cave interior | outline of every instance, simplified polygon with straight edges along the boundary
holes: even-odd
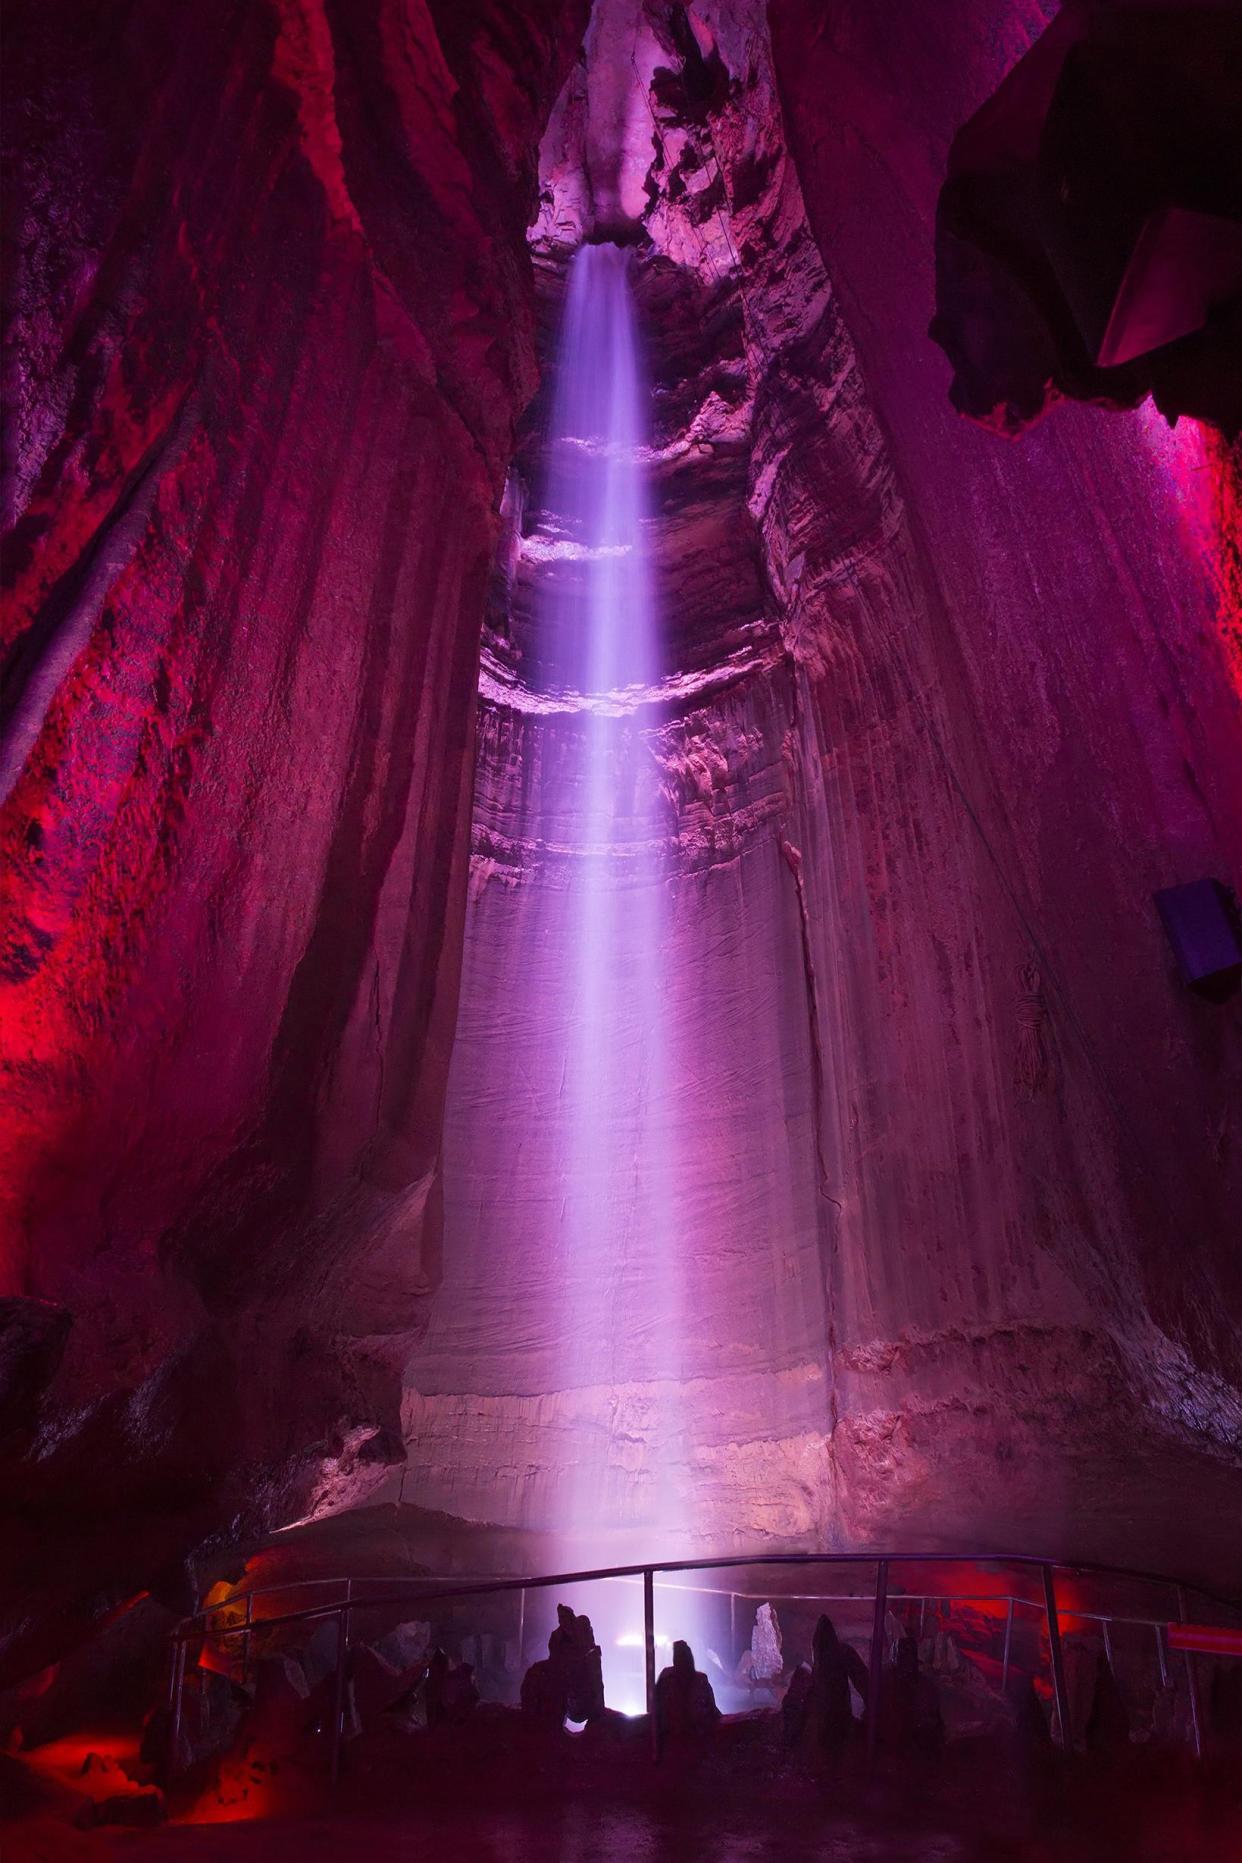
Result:
[[[287,1810],[256,1752],[367,1777],[368,1711],[416,1606],[357,1602],[390,1591],[626,1568],[628,1577],[458,1600],[430,1633],[507,1714],[566,1600],[594,1623],[611,1710],[656,1727],[652,1662],[688,1638],[745,1772],[765,1696],[756,1605],[777,1605],[792,1672],[825,1601],[875,1689],[904,1634],[971,1739],[1010,1737],[1018,1676],[1068,1766],[1119,1690],[1136,1752],[1170,1743],[1237,1774],[1242,1577],[1242,929],[1242,20],[1228,2],[882,0],[251,0],[173,14],[153,0],[15,5],[5,66],[0,1321],[0,1765],[33,1849],[76,1819],[213,1826]],[[317,1586],[365,1651],[301,1675],[340,1697],[301,1720],[255,1679],[287,1656],[254,1617],[304,1609]],[[1224,1856],[1237,1798],[1183,1771],[1164,1778],[1182,1855]],[[570,1858],[580,1839],[544,1805],[511,1851],[443,1829],[448,1854]],[[635,1731],[575,1763],[596,1789]],[[699,1575],[658,1580],[644,1618],[642,1567],[684,1561]],[[648,1839],[622,1820],[597,1854],[635,1856]],[[889,1737],[856,1687],[859,1752]],[[699,1826],[664,1833],[670,1856],[710,1853]],[[1174,1854],[1155,1814],[1126,1856]]]

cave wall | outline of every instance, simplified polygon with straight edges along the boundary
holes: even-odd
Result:
[[[585,25],[585,2],[252,0],[176,13],[142,1],[88,8],[54,2],[13,9],[6,28],[5,671],[3,1026],[3,1571],[16,1666],[45,1659],[121,1598],[152,1585],[183,1602],[176,1576],[186,1552],[362,1490],[396,1450],[398,1366],[438,1273],[440,1124],[460,965],[479,631],[515,417],[535,386],[528,222],[541,130]]]
[[[828,1530],[821,1473],[827,1385],[811,1022],[805,996],[800,909],[784,843],[792,685],[748,499],[754,376],[747,358],[739,276],[722,234],[663,201],[685,143],[679,103],[667,113],[666,165],[652,166],[651,76],[673,53],[655,16],[622,4],[596,8],[583,67],[574,71],[545,138],[540,214],[532,231],[546,356],[543,390],[525,420],[509,502],[512,526],[484,649],[465,972],[445,1123],[445,1277],[406,1375],[407,1470],[385,1490],[459,1516],[554,1535],[562,1563],[610,1559],[654,1541],[674,1552],[822,1541]],[[600,1173],[598,1286],[580,1292],[566,1245],[567,1210],[581,1194],[573,1125],[575,943],[596,864],[583,797],[585,703],[551,683],[547,629],[573,571],[554,554],[560,514],[547,506],[543,447],[566,262],[581,239],[619,229],[619,208],[645,210],[630,273],[654,392],[648,547],[664,651],[663,677],[634,702],[631,729],[642,741],[647,797],[634,816],[653,823],[659,856],[644,873],[612,878],[617,923],[661,923],[659,1041],[663,1078],[653,1116],[669,1177],[656,1212],[642,1178],[659,1172],[642,1092],[611,1112],[610,1152],[638,1160],[634,1177]],[[639,1076],[650,1045],[649,1005],[638,991],[609,1000],[608,1048]],[[612,124],[647,124],[610,165],[599,153]]]
[[[566,725],[520,696],[538,656],[520,558],[510,567],[485,671],[465,981],[446,1123],[446,1284],[407,1373],[405,1493],[482,1521],[555,1526],[557,1474],[616,1415],[620,1455],[636,1468],[671,1455],[686,1502],[671,1551],[887,1543],[1027,1547],[1232,1578],[1229,1520],[1238,1494],[1236,1011],[1199,1003],[1179,985],[1150,894],[1182,878],[1239,874],[1237,690],[1231,679],[1223,540],[1213,532],[1213,451],[1195,427],[1065,408],[1014,447],[952,415],[946,366],[929,342],[935,200],[950,136],[1041,28],[1037,11],[994,31],[979,9],[771,7],[771,53],[757,8],[739,3],[691,6],[692,54],[632,6],[633,74],[653,117],[638,298],[652,301],[661,257],[710,293],[732,294],[742,322],[737,366],[713,381],[666,304],[648,321],[663,438],[654,542],[677,669],[649,727],[652,760],[665,771],[676,849],[668,965],[671,1018],[693,1002],[693,1050],[672,1115],[685,1174],[677,1224],[711,1368],[686,1439],[663,1440],[654,1396],[618,1370],[591,1391],[577,1386],[547,1314],[555,1302],[555,1084],[545,1080],[569,935],[550,912],[535,981],[519,964],[548,874],[537,843],[513,847]],[[574,80],[549,126],[536,254],[545,265],[592,224],[590,84]],[[803,1380],[792,1408],[775,1383],[798,1367]],[[749,1353],[768,1359],[773,1384],[751,1381]],[[770,1068],[752,1038],[761,1026],[780,1052]],[[661,385],[670,349],[688,390]],[[741,516],[726,456],[747,473]],[[714,661],[713,690],[685,692]],[[727,528],[728,552],[701,546]]]
[[[9,18],[6,69],[3,850],[3,1567],[11,1668],[32,1668],[144,1586],[181,1605],[186,1552],[362,1497],[391,1463],[394,1491],[479,1519],[546,1525],[577,1413],[599,1418],[551,1373],[535,1215],[512,1221],[512,1188],[540,1182],[554,1125],[502,1029],[532,923],[548,928],[547,1009],[556,989],[558,864],[514,835],[515,804],[556,761],[574,721],[525,704],[527,575],[499,513],[523,408],[535,390],[536,300],[525,229],[533,213],[545,342],[567,250],[588,224],[647,236],[642,312],[659,339],[657,549],[677,672],[647,727],[676,861],[669,974],[682,1012],[675,1106],[688,1285],[704,1323],[686,1348],[695,1430],[670,1446],[689,1546],[973,1540],[1232,1575],[1238,1405],[1236,1016],[1182,992],[1149,902],[1152,888],[1208,871],[1239,879],[1239,741],[1222,463],[1195,428],[1063,407],[1013,447],[951,415],[946,364],[930,344],[934,207],[950,137],[1044,24],[1047,10],[771,2],[597,7],[587,65],[561,90],[588,21],[585,0],[245,0],[177,19],[144,0],[94,10],[52,1]],[[617,1444],[631,1465],[654,1445],[641,1392],[629,1392]],[[532,1268],[522,1317],[495,1304],[504,1253]],[[464,935],[464,982],[443,1149],[440,1145]]]
[[[926,348],[935,199],[950,137],[1044,24],[1038,8],[996,25],[977,8],[819,9],[773,0],[771,23],[777,86],[806,207],[881,433],[908,534],[902,556],[923,589],[900,640],[877,636],[874,572],[819,575],[793,599],[799,632],[853,644],[864,629],[867,682],[887,676],[866,767],[841,756],[841,692],[814,677],[815,755],[832,828],[813,867],[822,962],[872,947],[856,989],[830,1004],[831,1042],[857,1042],[870,1084],[835,1121],[849,1190],[835,1249],[841,1409],[834,1458],[857,1531],[884,1536],[925,1493],[965,1531],[981,1523],[1080,1552],[1237,1573],[1222,1519],[1236,1506],[1239,1368],[1236,1212],[1239,1206],[1237,1010],[1204,1004],[1182,988],[1150,900],[1154,889],[1209,873],[1236,884],[1242,867],[1242,744],[1224,507],[1229,462],[1192,422],[1170,433],[1148,407],[1115,419],[1064,406],[1014,446],[951,416],[941,364]],[[955,850],[954,867],[928,857],[937,840]],[[843,848],[855,861],[856,885],[841,886]]]

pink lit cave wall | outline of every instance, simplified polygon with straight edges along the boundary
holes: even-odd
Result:
[[[1070,1536],[1081,1553],[1116,1550],[1122,1520],[1131,1557],[1184,1559],[1184,1497],[1199,1497],[1204,1567],[1233,1557],[1210,1523],[1236,1488],[1237,1047],[1224,1020],[1179,991],[1151,891],[1201,871],[1237,872],[1242,763],[1222,552],[1211,514],[1214,449],[1192,422],[1171,433],[1149,407],[1117,420],[1067,406],[1015,446],[960,421],[927,338],[936,202],[949,136],[1027,46],[1034,21],[993,36],[965,7],[937,26],[919,9],[771,9],[771,40],[755,6],[690,7],[688,43],[633,6],[597,4],[586,46],[543,141],[540,215],[531,233],[551,385],[528,412],[507,498],[508,528],[485,633],[464,985],[445,1116],[445,1278],[406,1374],[407,1471],[386,1490],[468,1518],[557,1532],[582,1469],[608,1463],[578,1557],[639,1542],[637,1495],[669,1469],[676,1499],[660,1539],[679,1553],[919,1540],[996,1547]],[[584,722],[571,698],[551,699],[541,622],[548,585],[565,578],[543,465],[566,261],[583,236],[636,233],[631,268],[656,390],[650,543],[667,656],[643,728],[663,804],[667,1080],[661,1118],[673,1170],[669,1238],[689,1314],[672,1368],[646,1363],[631,1334],[658,1300],[639,1275],[634,1197],[596,1212],[616,1251],[600,1284],[612,1339],[589,1376],[564,1331],[564,1043],[578,930],[570,901],[583,838],[565,787]],[[643,1009],[617,1003],[617,1042]]]
[[[18,1664],[42,1659],[140,1588],[188,1603],[185,1555],[350,1497],[400,1450],[399,1369],[440,1271],[441,1110],[454,1026],[466,889],[479,631],[515,417],[536,387],[527,221],[535,206],[537,144],[586,22],[586,5],[261,3],[173,10],[141,0],[96,10],[58,1],[16,8],[6,33],[7,133],[18,153],[6,199],[8,359],[6,610],[12,783],[3,812],[3,1209],[5,1425],[0,1577]]]
[[[0,933],[0,1678],[36,1672],[138,1594],[187,1608],[201,1563],[302,1518],[396,1500],[493,1529],[500,1564],[521,1528],[563,1552],[670,1554],[897,1543],[1115,1559],[1225,1584],[1237,1579],[1242,1058],[1236,1013],[1182,989],[1151,894],[1203,874],[1242,884],[1242,596],[1237,450],[1193,420],[1065,403],[1010,440],[954,411],[951,366],[934,344],[937,205],[955,135],[1041,35],[1054,6],[911,0],[260,0],[193,8],[45,0],[13,8],[6,43],[3,899]],[[592,544],[641,556],[653,652],[592,681],[569,669],[564,623],[609,557],[574,552],[575,477],[550,470],[567,291],[584,240],[614,247],[636,333],[641,425],[617,439],[643,467],[625,528]],[[582,1086],[583,1026],[633,1063],[595,1100]],[[610,983],[592,1022],[583,939],[595,935]],[[583,1177],[584,1132],[610,1163]]]

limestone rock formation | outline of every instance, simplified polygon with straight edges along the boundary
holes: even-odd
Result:
[[[1237,1020],[1181,990],[1151,894],[1199,875],[1242,880],[1237,497],[1223,450],[1191,424],[1063,406],[1014,446],[958,418],[933,345],[935,212],[953,138],[1031,45],[1052,7],[791,0],[238,0],[220,9],[25,1],[7,31],[4,815],[0,1022],[5,1053],[0,1580],[9,1674],[31,1673],[140,1591],[187,1607],[186,1555],[386,1491],[465,1520],[555,1534],[576,1463],[597,1459],[599,1550],[617,1550],[655,1482],[664,1485],[667,1553],[923,1543],[1121,1559],[1221,1581],[1236,1575],[1239,1394]],[[625,241],[653,377],[652,538],[668,665],[632,708],[663,825],[670,1071],[683,1325],[676,1360],[654,1368],[632,1295],[651,1267],[640,1235],[621,1256],[590,1347],[599,1376],[569,1376],[557,1311],[558,1083],[581,801],[566,782],[584,712],[547,680],[535,615],[548,578],[572,576],[544,499],[539,446],[567,258],[581,238]]]
[[[1066,406],[1016,446],[1003,446],[952,416],[944,367],[926,363],[936,191],[953,133],[1026,48],[1028,26],[971,9],[846,8],[828,24],[799,0],[773,0],[773,55],[792,160],[884,441],[907,537],[895,588],[919,590],[905,627],[876,634],[877,559],[802,589],[867,678],[875,727],[866,764],[835,750],[855,720],[840,679],[815,681],[830,833],[820,840],[819,975],[859,962],[826,1053],[856,1052],[868,1088],[836,1113],[848,1190],[835,1250],[839,1384],[835,1458],[854,1531],[877,1540],[903,1532],[920,1497],[932,1493],[945,1528],[1062,1545],[1236,1575],[1235,1550],[1214,1529],[1236,1493],[1239,1413],[1237,1068],[1228,1017],[1204,1012],[1180,986],[1151,898],[1171,878],[1242,875],[1242,750],[1228,469],[1220,449],[1189,422],[1170,431],[1149,406],[1119,418]]]
[[[1177,878],[1242,872],[1241,772],[1220,455],[1193,425],[1065,408],[1014,448],[954,415],[944,363],[930,344],[936,201],[953,133],[1026,48],[1035,28],[970,7],[821,8],[773,0],[770,49],[761,8],[738,1],[689,6],[690,46],[652,9],[629,8],[631,114],[648,111],[650,142],[624,142],[621,191],[646,200],[632,266],[656,387],[654,552],[668,638],[668,671],[639,720],[667,803],[667,985],[676,1073],[666,1123],[681,1168],[674,1221],[692,1326],[681,1344],[678,1430],[627,1326],[642,1300],[602,1303],[596,1363],[614,1368],[588,1387],[567,1375],[558,1335],[559,1053],[573,934],[574,805],[563,784],[580,718],[571,698],[546,692],[533,616],[540,578],[566,573],[545,545],[555,518],[540,506],[538,404],[520,441],[484,651],[467,960],[447,1111],[445,1282],[406,1378],[407,1495],[472,1519],[554,1531],[572,1473],[605,1456],[592,1550],[619,1545],[643,1483],[676,1487],[661,1548],[676,1553],[837,1544],[1025,1546],[1224,1575],[1236,1562],[1223,1525],[1238,1481],[1237,1064],[1228,1019],[1180,989],[1151,895]],[[589,43],[548,127],[534,246],[549,358],[565,254],[598,227],[590,185],[598,76]],[[646,1272],[636,1239],[616,1283]]]
[[[174,1577],[187,1550],[360,1492],[399,1448],[397,1369],[439,1268],[441,1107],[456,1004],[467,855],[479,628],[514,420],[535,386],[530,268],[525,245],[540,134],[585,24],[585,2],[260,0],[173,12],[142,0],[97,10],[55,1],[15,7],[6,30],[6,453],[3,1038],[6,1059],[3,1185],[4,1338],[21,1344],[6,1429],[0,1586],[19,1636],[12,1663],[35,1666],[125,1597],[152,1585],[181,1600]]]
[[[954,364],[951,399],[962,411],[1003,432],[1018,431],[1063,395],[1114,407],[1132,407],[1149,395],[1170,419],[1193,413],[1233,440],[1242,432],[1242,163],[1235,126],[1242,113],[1242,20],[1230,5],[1130,7],[1071,0],[953,139],[936,217],[937,313],[930,330]]]

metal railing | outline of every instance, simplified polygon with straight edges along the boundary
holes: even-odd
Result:
[[[779,1567],[872,1566],[876,1567],[865,1732],[868,1756],[874,1756],[878,1730],[891,1566],[1016,1567],[1039,1574],[1048,1639],[1053,1703],[1062,1745],[1073,1742],[1055,1574],[1159,1586],[1176,1595],[1179,1623],[1187,1623],[1184,1587],[1161,1575],[1092,1563],[1055,1561],[1035,1555],[901,1552],[830,1552],[744,1555],[628,1565],[548,1575],[470,1579],[419,1574],[407,1580],[339,1578],[297,1579],[233,1594],[183,1620],[174,1631],[169,1693],[174,1757],[179,1749],[188,1644],[196,1640],[242,1638],[242,1674],[247,1675],[253,1636],[297,1624],[337,1621],[336,1656],[330,1727],[330,1779],[334,1786],[339,1778],[351,1637],[358,1612],[458,1602],[468,1598],[520,1593],[519,1666],[524,1657],[526,1593],[616,1581],[642,1582],[645,1691],[652,1759],[660,1758],[660,1734],[656,1709],[655,1583],[657,1575]],[[1112,1663],[1111,1625],[1126,1624],[1152,1628],[1161,1683],[1167,1684],[1166,1618],[1092,1611],[1077,1605],[1067,1614],[1074,1620],[1100,1623],[1107,1660]],[[901,1590],[902,1604],[945,1598],[958,1603],[1007,1603],[1001,1689],[1008,1680],[1015,1604],[1038,1609],[1038,1601],[1005,1593],[910,1592]],[[255,1598],[290,1595],[325,1586],[343,1587],[343,1597],[255,1617]],[[1203,1741],[1196,1680],[1190,1649],[1182,1649],[1194,1751],[1201,1757]],[[660,1587],[729,1597],[734,1603],[777,1594],[702,1586]],[[857,1601],[857,1593],[784,1594],[792,1601]],[[212,1620],[244,1603],[242,1620],[218,1625]],[[1200,1593],[1206,1600],[1233,1613],[1241,1608],[1235,1601]],[[376,1595],[360,1595],[362,1584],[384,1587]]]

